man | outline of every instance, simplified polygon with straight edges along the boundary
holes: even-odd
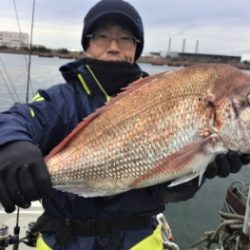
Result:
[[[162,184],[109,197],[84,198],[51,189],[50,179],[43,158],[54,147],[85,117],[92,113],[131,82],[147,75],[139,67],[135,62],[142,53],[144,41],[143,26],[140,15],[129,3],[121,0],[102,0],[89,10],[84,20],[84,26],[82,36],[82,44],[87,58],[64,65],[60,69],[64,78],[67,83],[54,86],[47,90],[39,90],[31,104],[16,104],[10,110],[0,114],[0,201],[7,212],[13,212],[16,205],[25,208],[29,207],[31,201],[42,199],[45,212],[38,220],[33,230],[43,233],[38,243],[38,249],[129,249],[153,233],[156,226],[155,216],[164,210],[165,202],[181,200],[191,198],[198,189],[196,181],[191,182],[173,189],[167,189],[166,184]],[[241,159],[234,152],[229,155],[219,157],[220,168],[216,162],[207,174],[211,177],[217,175],[226,176],[231,172],[237,172],[242,164]],[[234,169],[229,163],[233,162]]]

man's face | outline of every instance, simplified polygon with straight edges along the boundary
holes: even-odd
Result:
[[[89,36],[89,45],[85,52],[85,55],[90,58],[106,61],[125,61],[130,63],[134,63],[135,54],[136,50],[136,40],[132,33],[126,30],[120,26],[115,24],[111,24],[98,29],[94,33]]]

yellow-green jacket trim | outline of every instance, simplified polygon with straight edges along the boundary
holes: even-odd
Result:
[[[96,77],[93,72],[89,66],[90,65],[86,65],[87,68],[90,73],[96,82],[98,86],[103,93],[106,99],[106,101],[109,101],[111,98],[107,93],[99,81]]]
[[[77,74],[77,76],[82,85],[84,89],[88,95],[91,95],[91,92],[88,86],[87,85],[87,84],[81,74],[79,74],[81,73]]]
[[[32,102],[38,102],[46,100],[44,98],[44,97],[41,96],[39,92],[37,92],[34,97],[33,96]]]

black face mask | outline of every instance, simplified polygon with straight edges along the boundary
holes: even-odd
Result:
[[[102,86],[108,94],[109,96],[113,96],[120,92],[121,88],[125,87],[130,83],[138,79],[144,75],[144,74],[141,70],[136,64],[132,64],[127,62],[119,62],[103,61],[94,59],[86,58],[85,60],[86,64],[90,66],[91,69]]]

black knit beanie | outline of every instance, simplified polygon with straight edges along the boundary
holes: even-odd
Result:
[[[101,0],[89,10],[84,19],[84,25],[82,34],[82,38],[81,43],[85,51],[88,45],[88,40],[85,36],[89,34],[94,31],[92,30],[98,21],[105,17],[114,17],[114,19],[117,17],[121,18],[129,26],[137,39],[141,41],[141,43],[138,43],[136,47],[135,61],[139,58],[142,52],[144,43],[144,30],[142,20],[139,14],[133,6],[127,2],[122,0]]]

